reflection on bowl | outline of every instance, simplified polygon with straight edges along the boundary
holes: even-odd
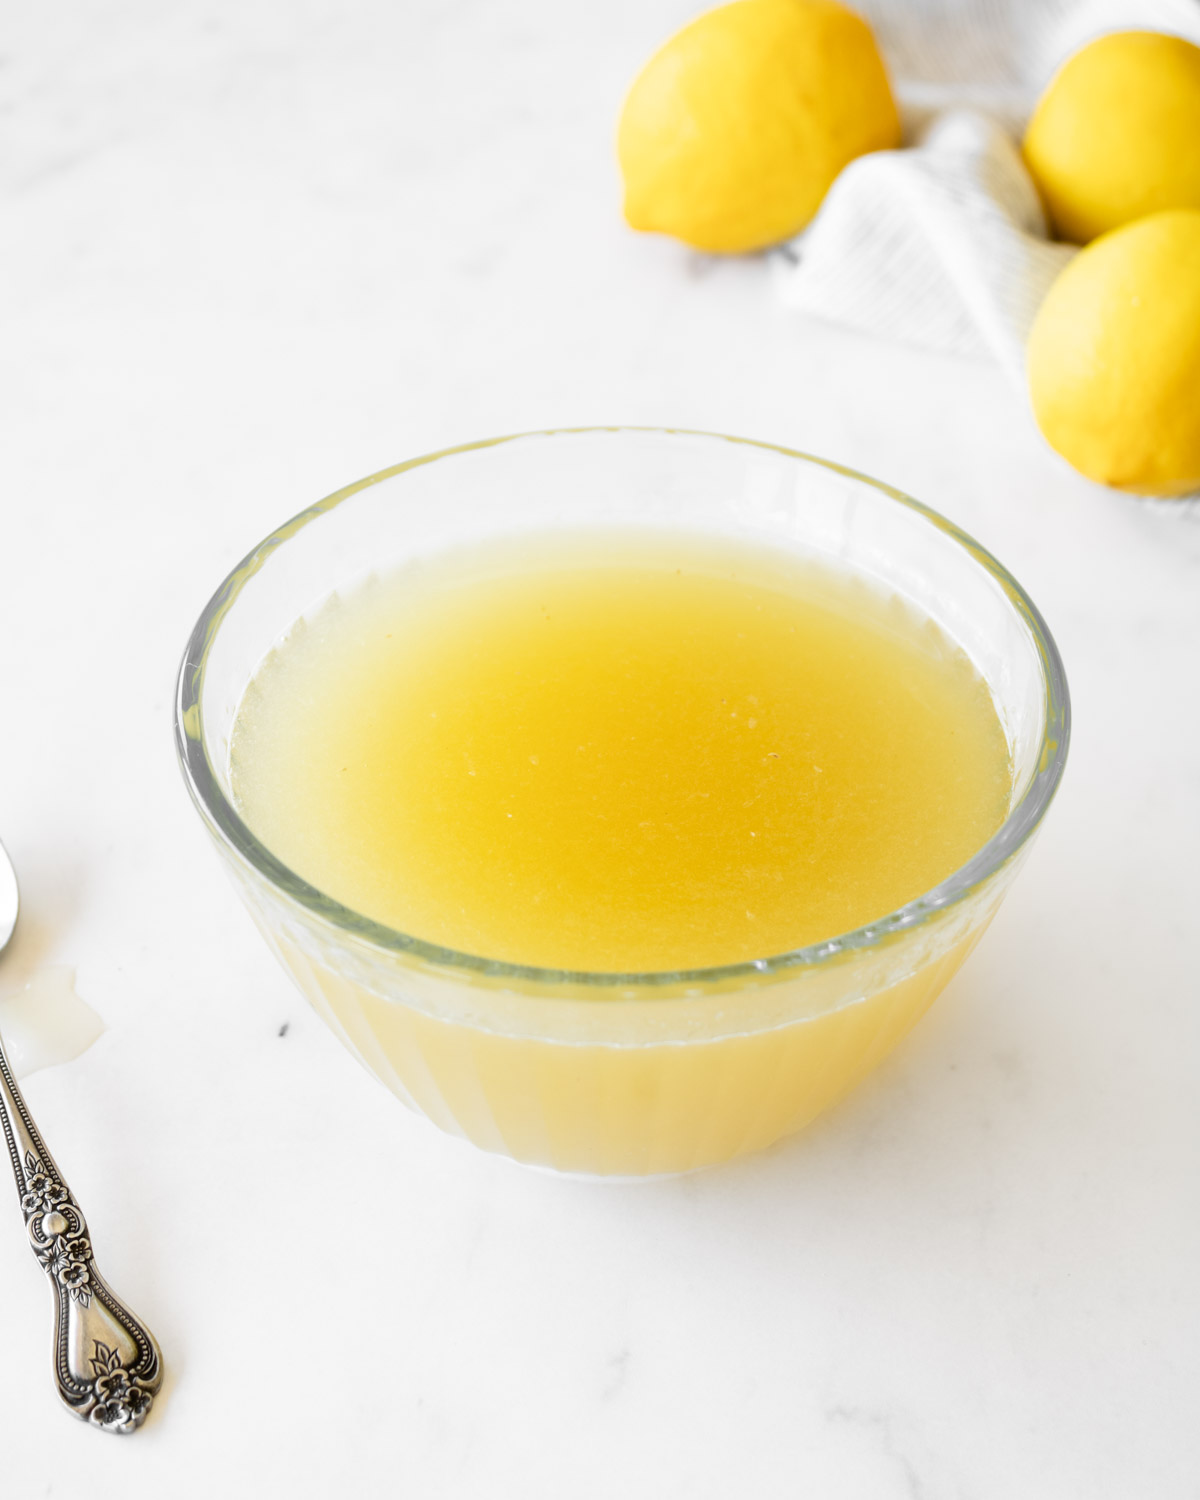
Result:
[[[799,1128],[852,1088],[914,1024],[978,941],[1015,874],[1058,784],[1067,751],[1069,707],[1061,659],[1035,607],[1002,566],[945,520],[896,492],[834,465],[769,446],[710,435],[621,428],[531,434],[477,444],[405,463],[336,493],[270,535],[223,583],[192,632],[179,677],[175,739],[190,793],[261,931],[313,1005],[360,1060],[395,1093],[442,1128],[521,1161],[590,1174],[640,1175],[685,1171],[756,1150]],[[372,921],[304,882],[260,843],[239,816],[230,788],[229,741],[244,689],[265,655],[297,619],[371,573],[458,546],[571,527],[676,530],[767,546],[866,575],[929,615],[970,657],[989,685],[1009,741],[1014,783],[1006,821],[970,860],[931,891],[866,927],[769,959],[693,971],[616,974],[538,969],[444,949]]]

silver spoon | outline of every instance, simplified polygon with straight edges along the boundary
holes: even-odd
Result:
[[[40,1136],[18,1088],[0,1041],[0,1124],[10,1154],[27,1231],[34,1252],[50,1280],[54,1299],[53,1371],[60,1399],[74,1415],[106,1430],[127,1434],[142,1424],[162,1383],[162,1363],[159,1349],[151,1333],[112,1293],[95,1266],[85,1218]],[[19,896],[14,868],[0,843],[0,951],[8,944],[17,920]]]

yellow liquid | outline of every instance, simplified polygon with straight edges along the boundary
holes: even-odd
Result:
[[[261,666],[239,709],[231,749],[233,787],[243,817],[267,847],[303,878],[356,911],[436,945],[499,960],[577,971],[685,971],[779,954],[869,923],[933,887],[975,853],[1006,817],[1011,785],[1008,746],[988,688],[966,657],[930,619],[854,577],[767,551],[685,536],[574,534],[459,552],[373,581],[301,622]]]

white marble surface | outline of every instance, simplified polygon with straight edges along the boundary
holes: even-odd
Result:
[[[1087,485],[1049,455],[998,369],[908,352],[783,313],[760,261],[710,262],[622,228],[610,142],[616,104],[641,57],[693,8],[687,0],[239,1],[67,0],[6,10],[0,77],[0,687],[0,831],[20,869],[26,907],[16,946],[0,964],[0,994],[48,964],[67,964],[108,1030],[83,1057],[29,1078],[28,1100],[89,1214],[102,1267],[161,1336],[170,1378],[156,1419],[127,1444],[71,1423],[49,1390],[48,1293],[0,1182],[0,1492],[9,1497],[274,1496],[801,1497],[817,1500],[1186,1500],[1200,1485],[1200,1206],[1197,1183],[1200,523]],[[1076,701],[1076,739],[1062,794],[1024,876],[974,959],[905,1046],[846,1104],[803,1136],[758,1158],[687,1180],[605,1188],[528,1173],[436,1135],[367,1078],[287,984],[227,887],[175,771],[168,727],[173,675],[186,632],[215,583],[258,537],[315,497],[401,457],[504,430],[589,421],[678,424],[757,436],[828,455],[903,486],[968,527],[1011,566],[1041,604],[1064,652]]]

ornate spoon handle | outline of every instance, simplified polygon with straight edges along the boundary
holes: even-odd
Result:
[[[26,1226],[33,1249],[50,1280],[54,1299],[54,1374],[60,1399],[75,1416],[110,1431],[127,1434],[142,1424],[163,1381],[160,1351],[148,1329],[115,1297],[96,1269],[83,1213],[63,1179],[31,1118],[0,1044],[0,1122],[11,1158]]]

